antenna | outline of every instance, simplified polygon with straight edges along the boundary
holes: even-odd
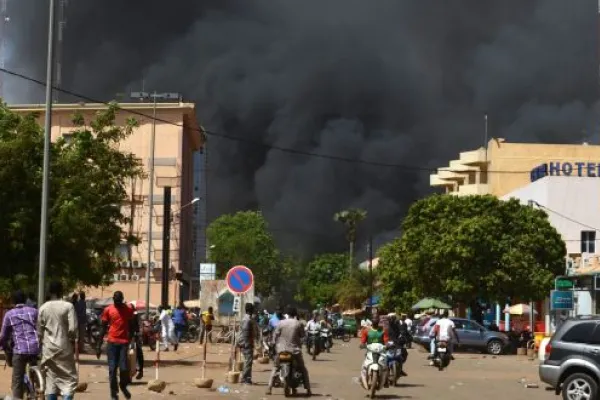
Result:
[[[8,24],[10,20],[7,9],[7,0],[0,0],[0,68],[5,68],[6,61],[7,43],[7,38]],[[4,92],[3,93],[5,76],[3,73],[0,73],[0,98],[3,98]]]
[[[59,0],[58,21],[58,34],[57,43],[55,49],[55,76],[54,78],[56,87],[62,87],[62,70],[63,52],[64,30],[66,26],[66,8],[68,5],[68,0]],[[53,100],[56,104],[59,100],[60,91],[56,90],[54,92],[54,98]]]

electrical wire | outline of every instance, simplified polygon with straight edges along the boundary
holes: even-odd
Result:
[[[437,173],[439,169],[435,168],[423,167],[405,164],[386,163],[377,161],[351,158],[329,154],[318,153],[270,144],[250,139],[219,132],[202,129],[192,129],[199,133],[214,137],[243,143],[255,146],[290,154],[336,161],[378,167],[399,169],[418,172]],[[93,103],[110,105],[111,103],[93,98],[61,87],[53,86],[53,89],[65,94]],[[184,129],[183,125],[140,112],[131,109],[119,108],[122,111],[148,119],[175,126]],[[0,68],[0,72],[31,82],[44,87],[46,86],[45,82],[17,72],[4,68]],[[532,171],[487,170],[486,173],[503,174],[528,174]],[[464,171],[459,171],[445,170],[449,172],[462,173]]]

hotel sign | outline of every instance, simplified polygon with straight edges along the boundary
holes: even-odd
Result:
[[[590,162],[548,162],[532,169],[530,175],[531,183],[546,176],[567,176],[590,177],[600,177],[600,163]]]

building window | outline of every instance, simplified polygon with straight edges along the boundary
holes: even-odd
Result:
[[[72,142],[73,138],[73,134],[71,133],[64,133],[62,136],[66,144],[70,144]]]
[[[595,253],[595,248],[596,232],[594,231],[581,231],[581,253]]]

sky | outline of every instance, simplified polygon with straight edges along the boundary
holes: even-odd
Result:
[[[592,0],[503,0],[418,0],[365,2],[359,0],[255,1],[216,1],[183,0],[168,3],[156,0],[78,0],[68,2],[63,51],[63,87],[100,100],[111,100],[118,93],[144,89],[182,93],[185,99],[197,103],[199,121],[209,132],[209,220],[223,213],[246,209],[262,209],[283,248],[303,254],[344,249],[343,229],[331,220],[334,213],[349,206],[367,209],[369,216],[359,232],[360,244],[372,235],[378,245],[398,235],[403,216],[412,202],[433,192],[429,185],[429,170],[445,165],[462,151],[478,148],[484,144],[484,114],[489,114],[489,135],[510,141],[559,143],[599,142],[598,63],[598,3]],[[44,79],[46,49],[47,11],[40,0],[7,0],[10,15],[8,68],[38,79]],[[43,102],[43,88],[10,78],[5,85],[6,100],[11,103]],[[400,167],[384,167],[281,152],[277,147],[322,155],[393,164]]]

